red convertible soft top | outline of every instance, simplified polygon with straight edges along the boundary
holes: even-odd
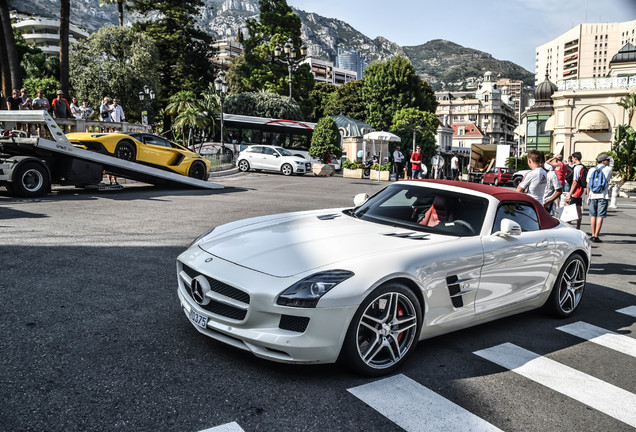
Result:
[[[541,229],[549,229],[558,225],[559,221],[550,215],[545,209],[542,204],[535,199],[526,194],[515,191],[494,186],[476,183],[448,180],[422,179],[417,181],[440,184],[458,187],[490,195],[501,201],[512,201],[530,203],[535,209],[539,219],[539,224]]]

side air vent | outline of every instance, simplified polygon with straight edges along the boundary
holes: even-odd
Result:
[[[457,308],[463,307],[463,299],[458,277],[455,275],[451,275],[446,278],[448,288],[451,301],[454,307]]]
[[[399,232],[397,233],[385,233],[384,235],[386,236],[402,238],[406,238],[414,240],[424,240],[428,239],[429,236],[430,238],[430,234],[415,232]]]

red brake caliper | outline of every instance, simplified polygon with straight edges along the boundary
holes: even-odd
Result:
[[[403,308],[400,306],[398,306],[397,316],[400,318],[404,317],[405,314]],[[404,333],[400,333],[398,336],[398,343],[400,343],[404,336]]]

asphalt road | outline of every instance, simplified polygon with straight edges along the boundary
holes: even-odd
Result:
[[[337,365],[293,366],[268,362],[200,335],[181,312],[176,293],[175,257],[198,235],[216,225],[241,218],[289,211],[350,205],[356,192],[372,193],[386,184],[373,181],[248,173],[214,180],[228,188],[218,191],[169,190],[137,184],[118,192],[102,193],[63,188],[42,199],[16,199],[0,195],[0,431],[313,431],[476,430],[533,431],[634,430],[636,423],[635,334],[636,292],[636,200],[619,200],[619,209],[611,210],[602,232],[605,243],[593,245],[593,258],[585,296],[577,314],[568,320],[555,320],[538,312],[530,312],[421,342],[399,375],[385,379],[371,379],[353,375]],[[501,347],[531,351],[542,361],[536,371],[512,370],[487,358],[503,359],[507,356],[491,348]],[[556,328],[575,323],[617,333],[619,344],[588,341]],[[590,231],[587,216],[582,229]],[[593,400],[582,400],[587,391]]]

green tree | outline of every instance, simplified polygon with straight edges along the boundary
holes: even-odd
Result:
[[[155,59],[159,55],[157,48],[151,39],[145,35],[125,27],[111,26],[99,29],[88,38],[74,44],[70,56],[70,72],[72,88],[78,99],[88,98],[92,107],[97,108],[105,96],[117,97],[125,111],[127,119],[139,118],[142,106],[138,98],[138,93],[146,84],[155,89],[159,88],[160,73]]]
[[[338,88],[334,84],[328,83],[320,82],[315,84],[314,89],[310,93],[309,97],[313,100],[314,108],[311,114],[308,118],[309,121],[316,122],[322,117],[325,116],[325,109],[327,102],[329,98],[332,94],[336,93]]]
[[[367,122],[367,113],[364,102],[362,99],[362,89],[364,84],[364,80],[357,80],[355,81],[350,81],[338,87],[336,92],[329,97],[324,110],[326,115],[336,115],[341,114],[354,119]]]
[[[212,123],[211,119],[201,111],[195,108],[187,108],[181,112],[175,119],[173,123],[173,127],[180,132],[183,138],[183,142],[186,146],[192,143],[193,137],[197,136],[197,131],[202,131],[211,125]],[[186,139],[186,134],[187,136],[187,142]]]
[[[338,158],[342,157],[342,149],[340,143],[340,135],[335,121],[330,117],[326,116],[319,120],[314,130],[309,151],[310,156],[320,159],[323,164],[326,164],[330,162],[332,154]]]
[[[636,112],[636,93],[631,93],[623,97],[617,104],[625,109],[628,115],[628,120],[627,124],[630,126]]]
[[[615,129],[615,140],[613,149],[616,154],[616,169],[621,174],[623,181],[629,181],[634,179],[634,167],[636,163],[636,132],[631,125],[618,125]]]
[[[8,2],[7,0],[0,0],[0,30],[2,34],[0,41],[2,44],[2,49],[0,49],[0,61],[2,73],[2,79],[3,93],[10,96],[13,88],[19,88],[22,84],[22,79],[19,60],[17,52],[15,39],[11,24]]]
[[[439,121],[434,113],[419,110],[415,108],[403,108],[395,113],[392,123],[391,130],[401,137],[403,142],[407,142],[410,138],[412,141],[412,147],[411,151],[414,151],[417,144],[421,145],[423,160],[429,160],[436,152],[436,143],[435,138],[439,124]]]
[[[49,103],[54,99],[55,93],[60,87],[59,81],[52,77],[44,78],[30,77],[25,80],[23,86],[27,91],[28,95],[36,95],[38,90],[43,90],[45,97],[49,99]]]
[[[301,46],[301,24],[300,19],[287,4],[285,0],[259,0],[260,10],[260,20],[247,20],[247,26],[249,38],[244,41],[243,55],[233,60],[227,78],[230,89],[233,93],[251,92],[263,90],[272,92],[282,95],[288,95],[289,90],[288,77],[288,67],[276,61],[274,57],[274,48],[278,45],[283,46],[290,37],[297,49]],[[308,65],[302,64],[293,74],[293,96],[304,109],[304,114],[310,117],[313,106],[309,100],[309,94],[314,86],[314,79]]]
[[[227,113],[279,119],[284,118],[292,120],[303,120],[304,118],[300,108],[296,102],[292,100],[291,104],[288,97],[272,93],[261,91],[259,92],[247,92],[228,96],[225,101],[224,111]]]
[[[141,20],[133,24],[133,29],[146,35],[151,38],[159,49],[154,58],[160,72],[160,86],[157,99],[160,105],[164,101],[163,97],[168,97],[182,90],[188,90],[198,94],[206,90],[208,84],[216,79],[216,68],[211,61],[215,51],[212,46],[213,38],[198,27],[196,18],[200,13],[201,8],[205,6],[203,0],[129,0],[127,8],[131,11],[139,14]],[[171,129],[170,116],[163,116],[164,128]]]
[[[362,89],[362,98],[367,111],[367,121],[377,129],[388,130],[391,124],[394,115],[399,109],[412,107],[424,111],[435,112],[436,103],[433,91],[428,83],[420,79],[409,60],[401,56],[397,56],[385,62],[376,61],[366,68]]]

